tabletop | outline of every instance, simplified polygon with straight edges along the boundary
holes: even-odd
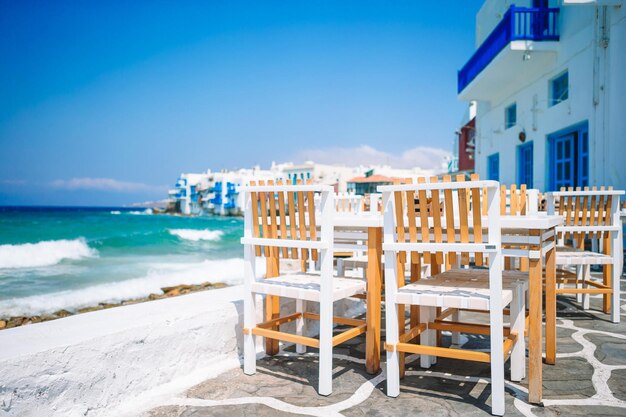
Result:
[[[544,212],[534,214],[517,216],[511,215],[505,215],[501,216],[501,228],[506,229],[546,230],[563,224],[563,217],[558,215],[549,215]],[[334,215],[334,225],[340,227],[383,227],[383,215],[379,213],[366,212],[358,213],[351,213],[341,212]],[[419,226],[419,217],[417,220]]]

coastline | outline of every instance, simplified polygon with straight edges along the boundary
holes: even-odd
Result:
[[[64,309],[59,310],[49,314],[35,315],[9,316],[0,316],[0,330],[8,329],[43,322],[55,320],[66,317],[90,312],[152,301],[167,298],[175,297],[186,294],[205,291],[227,287],[227,284],[219,282],[214,283],[210,282],[204,282],[199,284],[182,284],[171,286],[161,288],[162,293],[152,293],[146,296],[142,297],[123,300],[117,303],[111,303],[101,302],[96,305],[84,307],[73,311]]]

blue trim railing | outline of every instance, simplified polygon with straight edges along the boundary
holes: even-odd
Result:
[[[512,41],[521,40],[544,41],[559,41],[558,8],[527,8],[511,5],[501,20],[479,47],[465,65],[458,73],[458,93],[461,93],[474,78],[489,65],[502,49]]]

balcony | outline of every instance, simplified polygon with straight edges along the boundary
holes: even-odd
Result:
[[[534,67],[538,68],[547,64],[546,60],[551,56],[536,56],[529,53],[546,51],[555,52],[557,43],[559,39],[559,8],[523,8],[512,5],[504,15],[502,19],[476,51],[462,69],[458,73],[458,92],[462,100],[484,99],[487,94],[479,87],[499,88],[495,85],[486,85],[476,86],[486,71],[490,70],[492,62],[500,64],[492,71],[495,78],[511,80],[513,71],[519,71],[520,63],[527,61],[531,74]],[[535,62],[529,62],[536,57]],[[523,71],[528,74],[527,69]],[[509,53],[504,51],[514,51]]]

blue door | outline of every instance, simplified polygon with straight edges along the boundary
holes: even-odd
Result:
[[[499,153],[496,153],[489,156],[487,161],[488,179],[491,180],[499,181]]]
[[[518,150],[517,154],[518,158],[518,184],[526,184],[528,188],[533,188],[533,142],[529,142],[522,145],[518,146]]]
[[[549,136],[550,158],[550,186],[551,190],[558,190],[562,187],[583,187],[589,185],[589,155],[587,123],[565,132]]]
[[[554,190],[558,190],[562,187],[571,187],[575,186],[575,177],[574,170],[575,166],[574,153],[574,134],[569,134],[553,139],[553,161],[552,165],[553,175],[553,184],[551,188]]]

